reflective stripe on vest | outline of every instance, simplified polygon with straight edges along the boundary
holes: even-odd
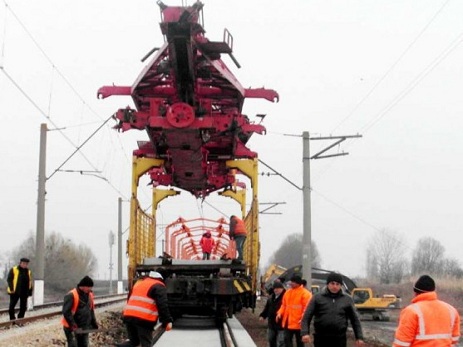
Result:
[[[163,282],[149,277],[147,277],[136,282],[133,288],[132,293],[129,298],[127,303],[124,308],[123,312],[123,316],[125,317],[129,316],[152,322],[156,322],[158,318],[158,309],[156,303],[152,298],[148,297],[148,293],[153,285],[158,284],[165,286]]]
[[[19,276],[19,271],[18,266],[14,266],[16,267],[13,267],[13,291],[11,291],[9,286],[8,285],[7,292],[9,294],[11,294],[16,292],[16,289]],[[31,270],[28,270],[29,280],[29,290],[32,289],[32,277]]]
[[[452,339],[452,334],[450,333],[430,334],[426,334],[425,320],[419,304],[416,303],[411,305],[411,308],[414,310],[418,317],[418,321],[419,325],[418,333],[415,338],[417,340],[424,340],[447,339]],[[449,312],[451,319],[451,330],[452,332],[455,320],[455,314],[452,308],[447,304],[445,304],[449,310]]]
[[[402,340],[395,339],[393,343],[397,345],[406,347],[411,345],[411,343],[410,342],[406,342],[400,341]]]
[[[68,292],[69,295],[69,293],[73,294],[73,304],[71,310],[73,317],[77,311],[78,306],[80,298],[78,293],[77,288],[75,288]],[[93,292],[89,292],[89,299],[90,309],[94,310],[94,296]],[[65,327],[69,328],[69,325],[67,321],[63,316],[61,320],[61,324]]]

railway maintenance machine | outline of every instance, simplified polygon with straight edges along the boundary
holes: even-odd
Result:
[[[276,102],[280,99],[276,91],[263,88],[244,88],[221,58],[227,54],[239,69],[239,64],[233,54],[233,35],[225,28],[222,41],[210,41],[205,35],[203,11],[204,4],[198,1],[190,6],[168,6],[157,0],[161,17],[160,27],[164,40],[160,46],[152,49],[142,60],[148,62],[132,85],[120,86],[113,85],[100,87],[98,97],[102,99],[112,96],[131,96],[135,107],[120,108],[114,116],[118,121],[116,128],[123,132],[133,129],[146,131],[149,141],[139,141],[137,150],[133,150],[132,184],[129,237],[127,243],[129,284],[133,283],[139,276],[151,270],[160,271],[165,277],[170,307],[175,315],[193,312],[222,317],[230,316],[242,307],[254,307],[257,288],[257,275],[259,258],[258,197],[258,154],[246,146],[253,133],[264,134],[263,117],[253,119],[242,113],[245,98],[256,98]],[[244,262],[234,260],[234,246],[228,236],[228,224],[225,220],[210,228],[222,227],[221,246],[214,260],[199,260],[194,251],[199,239],[193,234],[170,233],[168,242],[177,249],[168,248],[160,257],[156,250],[156,213],[159,205],[165,198],[178,195],[182,190],[192,194],[198,199],[205,199],[213,192],[234,199],[239,205],[248,233],[244,248]],[[148,175],[152,186],[152,206],[150,214],[144,211],[137,198],[139,181],[143,175]],[[246,184],[241,177],[251,184],[250,209],[246,209]],[[182,229],[182,221],[173,226]]]

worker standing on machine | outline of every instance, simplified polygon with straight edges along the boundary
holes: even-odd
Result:
[[[130,294],[126,305],[123,310],[123,318],[127,331],[128,341],[115,345],[121,347],[131,347],[135,346],[148,347],[152,347],[153,330],[159,319],[166,331],[172,330],[172,318],[169,311],[168,306],[166,287],[161,274],[154,271],[150,271],[148,276],[142,277],[135,283]]]
[[[244,221],[240,219],[233,214],[230,218],[230,230],[229,235],[231,240],[235,240],[236,248],[238,255],[237,260],[243,260],[243,247],[247,236],[247,232]]]
[[[203,260],[209,260],[211,255],[212,250],[215,244],[215,242],[213,238],[212,239],[211,234],[208,230],[206,233],[204,233],[200,241],[200,245],[202,249],[203,255]]]

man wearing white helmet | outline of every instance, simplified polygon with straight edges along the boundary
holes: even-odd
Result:
[[[167,294],[165,285],[161,274],[155,271],[150,271],[148,275],[140,278],[134,285],[130,294],[126,305],[123,310],[123,319],[127,330],[128,340],[116,346],[127,347],[135,346],[152,347],[152,335],[154,327],[158,323],[158,319],[168,332],[172,327],[172,320],[168,307]]]

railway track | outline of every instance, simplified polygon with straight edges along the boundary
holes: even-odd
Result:
[[[219,324],[214,318],[193,316],[176,319],[173,330],[166,332],[159,324],[154,331],[153,347],[192,346],[196,347],[199,343],[206,346],[235,347],[256,347],[255,343],[241,324],[235,317]],[[57,346],[61,345],[64,338],[58,318],[61,314],[62,302],[56,302],[51,308],[49,304],[40,310],[29,311],[26,318],[14,321],[19,324],[13,325],[11,321],[0,322],[0,345],[7,345],[12,347],[30,345],[44,347]],[[99,347],[115,346],[114,342],[121,342],[121,338],[105,338],[108,331],[125,331],[120,319],[106,321],[101,327],[101,331],[91,335],[97,339],[92,342],[92,346]],[[95,301],[96,308],[100,308],[99,317],[103,317],[102,310],[106,310],[105,305],[109,310],[114,312],[114,303],[117,311],[121,311],[122,304],[126,299],[126,295],[106,298]]]
[[[46,319],[51,317],[58,316],[62,314],[61,310],[63,302],[59,302],[47,303],[43,305],[37,306],[31,311],[27,311],[25,318],[10,321],[8,315],[8,309],[4,309],[0,310],[0,314],[3,314],[0,317],[0,329],[16,324],[20,326],[43,319]],[[96,308],[117,303],[122,302],[126,300],[127,296],[125,293],[120,295],[112,295],[102,296],[95,298],[95,306]]]
[[[166,333],[161,327],[157,328],[154,334],[153,347],[163,347],[182,346],[184,347],[201,345],[208,346],[233,347],[251,347],[256,346],[249,335],[239,321],[235,318],[228,319],[222,323],[217,323],[214,318],[204,317],[198,317],[193,316],[178,318],[174,323],[174,329]]]

